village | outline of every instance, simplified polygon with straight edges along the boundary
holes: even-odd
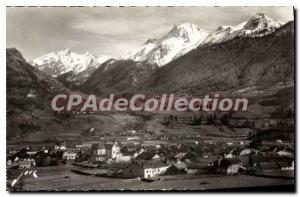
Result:
[[[294,153],[293,144],[278,139],[272,142],[248,139],[228,141],[213,139],[204,139],[196,135],[167,135],[149,136],[134,130],[127,130],[121,137],[112,139],[101,137],[86,137],[81,141],[65,141],[61,139],[53,144],[34,145],[28,146],[12,145],[7,148],[7,167],[8,187],[12,190],[21,190],[26,188],[26,177],[31,176],[34,171],[36,180],[39,181],[39,171],[43,171],[43,169],[65,169],[69,172],[62,179],[67,180],[74,174],[78,174],[82,176],[91,176],[99,178],[109,178],[113,180],[133,180],[141,182],[154,182],[165,179],[169,176],[178,179],[193,179],[199,177],[212,177],[216,176],[226,177],[246,175],[269,178],[274,178],[293,181],[294,177]],[[90,128],[90,132],[94,132],[94,128]],[[209,184],[205,180],[202,184]]]

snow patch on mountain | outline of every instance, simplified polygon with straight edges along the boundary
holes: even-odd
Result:
[[[244,25],[243,30],[250,33],[259,32],[266,30],[271,31],[280,27],[284,24],[283,23],[277,20],[273,19],[262,13],[259,13],[254,16]]]
[[[277,20],[273,19],[262,13],[258,13],[247,21],[246,21],[234,26],[221,26],[217,28],[214,32],[210,33],[203,43],[204,44],[218,43],[235,38],[236,37],[243,36],[247,36],[254,37],[263,36],[271,33],[283,25],[283,23]]]
[[[121,59],[131,59],[135,61],[145,61],[148,57],[149,53],[156,47],[156,40],[149,40],[144,44],[136,49],[132,51],[126,55],[122,56]]]
[[[197,47],[206,37],[209,33],[208,31],[201,29],[197,26],[193,24],[187,23],[179,25],[175,25],[171,31],[166,35],[159,40],[155,40],[149,41],[144,44],[140,47],[135,50],[131,51],[128,55],[121,57],[121,59],[131,59],[135,61],[146,61],[152,64],[157,64],[158,66],[162,66],[168,63],[178,57],[184,54]]]
[[[186,23],[179,25],[175,25],[171,31],[166,35],[160,39],[148,41],[138,48],[132,51],[128,54],[119,59],[131,59],[135,61],[147,61],[147,63],[156,64],[161,67],[173,60],[178,58],[201,45],[218,43],[226,41],[232,39],[236,37],[245,36],[252,37],[263,36],[271,33],[283,25],[283,23],[277,20],[273,19],[262,13],[258,13],[247,21],[241,23],[233,26],[222,26],[218,27],[215,31],[210,32],[205,30],[201,28],[196,25],[190,23]]]
[[[208,43],[212,44],[213,43],[217,43],[232,39],[233,38],[239,35],[240,31],[242,30],[244,26],[247,22],[244,22],[234,26],[219,26],[215,31],[210,33],[207,38],[206,38],[202,44]]]
[[[74,52],[72,52],[68,49],[66,49],[61,51],[49,53],[33,60],[32,65],[40,70],[45,72],[49,75],[56,76],[72,71],[76,74],[86,70],[95,69],[96,69],[103,63],[109,59],[110,59],[110,57],[105,55],[97,56],[95,56],[87,52],[83,54],[79,54]]]

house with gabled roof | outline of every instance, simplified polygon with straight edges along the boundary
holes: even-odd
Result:
[[[74,161],[76,158],[76,154],[77,156],[76,152],[70,151],[66,151],[62,154],[64,155],[61,157],[67,161]]]
[[[150,160],[159,159],[160,157],[157,153],[148,151],[144,151],[146,152],[143,152],[135,158],[138,160]]]
[[[198,175],[203,174],[201,175],[206,174],[206,175],[211,173],[212,171],[212,166],[209,165],[204,163],[190,162],[191,163],[187,163],[187,174],[196,174]]]
[[[98,144],[93,144],[91,148],[92,149],[91,152],[90,161],[93,162],[105,162],[107,160],[108,154],[109,153],[104,144],[102,143],[96,143]]]
[[[186,174],[187,172],[187,164],[184,162],[179,162],[181,163],[176,163],[170,166],[167,170],[165,174],[167,175],[171,175]]]
[[[160,175],[165,174],[165,173],[169,166],[165,165],[160,159],[156,159],[154,160],[138,160],[131,163],[123,170],[123,177],[126,178],[135,178],[139,177],[142,178],[148,178],[155,177]]]

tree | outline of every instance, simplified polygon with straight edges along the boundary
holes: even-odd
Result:
[[[202,115],[199,117],[195,116],[193,122],[195,125],[201,125],[202,123]]]
[[[252,149],[259,149],[262,145],[262,143],[260,139],[258,138],[254,140],[249,144],[249,147]]]
[[[221,123],[224,125],[228,126],[229,124],[229,115],[228,114],[224,114],[221,119]]]
[[[215,122],[215,116],[211,115],[207,118],[207,124],[209,125],[213,125]]]

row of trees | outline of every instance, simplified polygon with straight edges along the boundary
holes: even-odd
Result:
[[[224,125],[229,125],[229,119],[231,118],[231,114],[224,114],[221,118],[217,118],[216,113],[212,114],[211,114],[204,117],[201,113],[201,115],[197,115],[189,116],[188,119],[191,123],[193,125],[200,125],[204,124],[209,125],[214,125],[220,123]],[[178,122],[180,121],[177,115],[169,115],[164,118],[164,125],[167,126],[171,124],[171,122]],[[218,120],[220,121],[217,121]]]

